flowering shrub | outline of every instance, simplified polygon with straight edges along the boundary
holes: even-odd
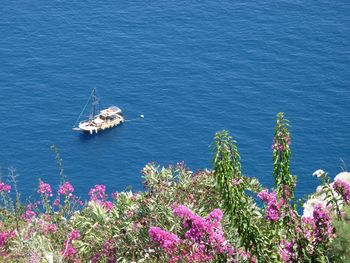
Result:
[[[345,203],[348,204],[350,200],[350,185],[346,182],[342,180],[336,180],[333,185],[334,190],[340,195]]]
[[[332,236],[333,228],[331,225],[331,219],[329,215],[329,211],[328,211],[324,209],[319,205],[317,206],[316,206],[313,213],[314,225],[314,244],[328,243],[329,240]]]
[[[284,203],[284,199],[282,197],[278,202],[277,199],[277,194],[276,192],[268,193],[268,192],[267,188],[266,190],[262,190],[262,191],[258,193],[258,197],[266,204],[266,213],[265,217],[267,220],[274,221],[278,221],[278,220],[280,217],[280,210]]]
[[[149,232],[149,234],[152,240],[153,241],[159,245],[168,255],[172,257],[174,256],[175,257],[174,253],[176,252],[177,248],[177,247],[181,242],[180,238],[176,235],[163,230],[161,228],[157,227],[150,227]]]
[[[64,258],[70,258],[75,259],[76,254],[77,250],[76,249],[73,245],[72,242],[80,238],[80,234],[79,231],[75,230],[72,230],[68,235],[67,240],[64,242],[63,249],[61,252],[61,253]]]
[[[330,248],[327,253],[330,262],[344,263],[349,262],[350,254],[350,207],[348,206],[344,209],[343,218],[339,219],[333,219],[332,224],[336,230],[336,238],[330,244]]]
[[[75,242],[80,257],[96,262],[115,262],[117,258],[121,262],[138,261],[142,260],[159,262],[160,252],[151,246],[149,231],[152,226],[159,226],[165,229],[180,228],[181,223],[173,213],[171,207],[173,203],[180,200],[185,204],[192,207],[196,210],[201,210],[208,213],[219,205],[220,201],[213,185],[214,179],[209,171],[203,171],[195,173],[191,173],[182,162],[173,167],[161,168],[154,164],[149,164],[143,169],[146,191],[141,193],[123,192],[111,194],[112,199],[108,200],[107,188],[99,186],[93,187],[90,191],[90,202],[78,213],[73,216],[71,221],[74,229],[79,229],[82,238]],[[107,202],[113,202],[110,210],[105,206]],[[162,231],[155,231],[154,235],[161,235]],[[206,197],[211,196],[211,201]]]
[[[224,131],[216,134],[214,146],[214,173],[218,190],[224,202],[223,207],[239,235],[239,246],[243,247],[247,253],[251,254],[250,260],[256,259],[260,262],[305,262],[309,261],[316,262],[327,260],[326,252],[334,236],[334,229],[331,224],[331,217],[334,210],[336,215],[340,214],[339,198],[334,192],[324,171],[316,171],[315,176],[322,178],[322,187],[326,193],[324,198],[331,208],[315,206],[309,218],[304,218],[299,215],[294,197],[294,190],[297,178],[290,173],[291,141],[288,128],[289,124],[281,112],[278,116],[272,148],[273,152],[273,173],[275,184],[274,190],[270,192],[266,189],[252,188],[247,179],[242,180],[241,169],[237,147],[228,132]],[[347,201],[348,189],[344,183],[336,183],[333,188]],[[255,201],[247,194],[247,190],[255,192],[258,198],[263,201],[265,206],[261,211]]]
[[[275,180],[275,185],[278,196],[284,198],[284,199],[293,198],[294,194],[294,189],[296,182],[296,178],[290,172],[290,163],[291,151],[290,147],[291,143],[291,138],[289,130],[289,122],[284,117],[283,113],[279,113],[277,117],[277,123],[276,123],[274,136],[272,148],[273,150],[273,176]]]
[[[2,226],[1,222],[0,225],[0,255],[4,256],[3,255],[2,250],[3,252],[6,245],[7,244],[9,239],[14,238],[15,234],[15,232],[13,231],[3,231],[1,230]]]
[[[327,173],[322,170],[315,171],[314,175],[322,181],[319,189],[304,205],[310,209],[303,216],[299,215],[294,193],[297,178],[290,173],[291,141],[288,122],[281,113],[277,118],[272,148],[274,187],[270,190],[263,187],[257,179],[244,176],[241,171],[240,157],[236,143],[226,130],[216,134],[213,145],[213,169],[193,173],[181,162],[174,166],[161,167],[153,163],[147,164],[142,171],[145,189],[143,192],[135,193],[128,191],[109,193],[106,186],[97,184],[89,190],[90,200],[83,202],[74,193],[74,186],[65,178],[62,160],[57,149],[53,147],[60,173],[61,181],[57,190],[40,178],[35,196],[23,204],[17,192],[15,177],[12,170],[11,186],[0,179],[0,258],[6,262],[185,262],[326,262],[330,259],[336,262],[344,262],[348,259],[349,251],[348,246],[342,245],[349,237],[349,221],[350,181],[343,180],[346,174],[331,183]],[[11,198],[16,193],[16,199]]]
[[[181,238],[177,235],[163,230],[158,227],[150,227],[149,234],[153,242],[155,242],[166,254],[169,262],[210,262],[216,259],[219,259],[232,262],[235,251],[225,238],[220,222],[223,216],[223,214],[220,209],[214,209],[205,219],[199,216],[194,214],[186,206],[174,204],[173,207],[173,213],[182,219],[182,223],[184,231],[183,238]]]

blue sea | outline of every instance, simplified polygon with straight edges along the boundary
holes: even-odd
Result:
[[[75,187],[77,194],[84,197],[94,184],[106,184],[108,192],[123,190],[131,186],[135,191],[142,190],[141,168],[153,161],[165,166],[183,161],[193,170],[211,168],[212,153],[210,148],[215,132],[225,129],[229,130],[237,142],[242,161],[242,168],[245,175],[257,177],[266,186],[272,186],[272,157],[271,146],[277,112],[283,111],[292,124],[292,173],[298,176],[297,196],[312,193],[319,182],[311,175],[317,169],[325,169],[332,177],[350,165],[350,2],[346,0],[317,0],[201,1],[100,1],[54,0],[50,1],[2,0],[0,7],[0,146],[0,161],[3,179],[7,178],[9,166],[17,170],[20,191],[26,196],[34,192],[40,178],[57,188],[60,178],[54,155],[49,146],[56,144],[63,160],[65,174]],[[102,106],[116,105],[123,109],[127,121],[121,126],[94,136],[88,136],[72,131],[73,126],[94,87],[96,87]]]

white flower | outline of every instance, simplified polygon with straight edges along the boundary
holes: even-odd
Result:
[[[308,199],[306,203],[303,204],[304,211],[303,212],[303,216],[301,217],[313,217],[313,215],[314,207],[317,205],[321,205],[321,207],[326,208],[327,204],[326,203],[325,197],[326,198],[325,194],[321,194],[320,196],[313,196],[309,199]]]
[[[326,172],[321,169],[318,170],[313,173],[313,176],[318,177],[320,177],[324,175],[325,173]]]
[[[339,180],[345,181],[346,182],[350,184],[350,172],[343,172],[339,173],[339,174],[335,176],[334,181]]]
[[[325,191],[324,190],[322,185],[318,185],[320,186],[317,186],[316,191],[317,194],[321,194]]]
[[[45,258],[48,262],[49,263],[53,263],[54,262],[53,258],[54,260],[53,253],[51,252],[47,252],[49,253],[45,253]]]

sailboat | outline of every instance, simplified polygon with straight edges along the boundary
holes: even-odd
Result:
[[[99,101],[96,95],[96,88],[94,88],[90,96],[88,101],[80,115],[77,120],[75,126],[74,124],[73,130],[80,131],[92,134],[97,133],[104,130],[112,128],[124,122],[125,120],[122,111],[119,107],[115,106],[111,106],[105,109],[101,110],[97,114],[97,108]],[[87,120],[80,121],[78,125],[76,125],[85,109],[92,98],[92,112]]]

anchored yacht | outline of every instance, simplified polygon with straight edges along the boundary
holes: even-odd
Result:
[[[96,133],[103,130],[112,128],[124,122],[125,119],[120,108],[116,106],[112,106],[102,110],[101,109],[97,115],[97,106],[99,102],[96,95],[96,89],[94,88],[88,101],[73,128],[73,130],[78,131],[86,132],[91,134]],[[92,97],[92,112],[88,120],[82,120],[77,127],[76,125],[89,102]]]

